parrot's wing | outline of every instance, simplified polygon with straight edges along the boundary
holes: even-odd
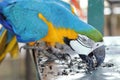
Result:
[[[9,6],[5,9],[5,13],[8,19],[8,21],[6,21],[2,20],[4,21],[3,24],[4,22],[3,26],[5,24],[7,24],[5,23],[9,21],[12,25],[14,27],[12,27],[14,31],[11,32],[15,32],[15,33],[17,36],[18,41],[21,42],[25,42],[34,41],[44,37],[46,34],[47,36],[48,28],[44,22],[43,24],[43,21],[39,19],[37,15],[38,15],[38,11],[46,10],[48,6],[47,5],[45,9],[44,7],[45,7],[44,3],[54,3],[62,6],[72,12],[72,9],[70,5],[62,1],[56,0],[50,1],[52,0],[38,1],[30,1],[29,4],[24,5],[24,2],[25,4],[27,0],[26,1],[20,0],[17,1],[15,0],[12,0],[8,2],[10,3]],[[7,26],[5,25],[5,27],[11,31],[11,26]],[[49,12],[48,10],[48,12],[46,11],[48,14]],[[15,1],[17,2],[15,4]],[[41,7],[44,6],[43,8]],[[14,3],[12,3],[13,1]],[[42,4],[44,5],[41,5]]]
[[[72,11],[72,7],[68,4],[60,0],[48,0],[32,1],[32,0],[28,2],[30,3],[30,4],[27,4],[25,5],[26,1],[27,1],[29,0],[8,0],[10,1],[5,0],[3,1],[5,7],[6,5],[10,7],[5,11],[7,11],[7,15],[9,15],[11,16],[9,17],[8,21],[4,20],[2,20],[2,22],[5,28],[6,27],[9,31],[14,32],[17,34],[17,38],[19,42],[25,42],[34,41],[39,39],[43,37],[47,34],[47,27],[42,21],[38,20],[37,15],[39,6],[40,7],[42,7],[37,5],[40,4],[42,1],[43,3],[43,4],[48,2],[51,3],[51,2],[57,4],[58,4],[66,8],[71,11]],[[14,29],[12,29],[11,30],[11,26],[8,26],[9,19],[10,21],[12,24],[12,26],[16,25],[14,26],[16,27],[15,30],[13,26],[12,28]],[[16,5],[16,3],[21,3],[20,5]],[[30,9],[30,7],[31,3],[33,6]],[[35,7],[36,5],[36,12],[33,7]],[[28,8],[24,8],[24,4],[25,6]],[[21,31],[23,35],[18,35],[21,34]],[[42,12],[43,9],[40,8]],[[15,21],[15,18],[19,18],[17,19]],[[14,8],[10,8],[12,7],[14,6]],[[9,14],[9,10],[11,13]],[[4,17],[3,15],[1,19]],[[27,27],[25,26],[29,26],[29,28]],[[36,29],[38,30],[36,31],[35,29]],[[45,7],[44,9],[46,9]],[[18,22],[19,20],[19,24]],[[18,28],[19,26],[19,30]],[[37,27],[35,28],[33,27]],[[25,29],[26,27],[26,31]],[[15,31],[12,31],[13,30]]]
[[[12,23],[12,27],[14,31],[14,32],[17,36],[17,40],[20,42],[26,42],[40,40],[38,39],[42,38],[47,35],[48,29],[47,25],[44,23],[43,22],[43,21],[38,18],[38,15],[39,11],[38,11],[41,6],[38,6],[41,4],[36,1],[31,1],[26,4],[26,1],[22,1],[24,2],[15,3],[17,4],[12,4],[6,8],[4,9],[4,13],[6,17],[7,15],[7,20],[10,21],[11,25]],[[36,9],[31,9],[34,8]],[[29,7],[33,7],[31,8]],[[27,5],[24,5],[25,4]]]

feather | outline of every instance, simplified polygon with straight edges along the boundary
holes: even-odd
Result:
[[[13,58],[16,58],[17,56],[19,51],[18,47],[18,43],[17,43],[15,35],[14,37],[13,34],[12,34],[6,30],[5,29],[3,26],[0,30],[0,61],[1,63],[6,56],[8,52],[9,53],[10,53]]]

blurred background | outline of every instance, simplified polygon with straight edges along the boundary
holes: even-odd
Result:
[[[75,8],[75,12],[80,18],[81,19],[86,22],[96,27],[104,36],[104,40],[106,45],[120,45],[120,36],[119,38],[120,32],[120,0],[62,0],[64,1],[71,4]],[[19,55],[19,57],[15,59],[11,59],[8,53],[5,59],[0,65],[0,80],[37,80],[37,78],[34,64],[32,59],[31,58],[30,54],[27,52],[22,50],[22,51]],[[95,9],[93,8],[96,7]],[[0,27],[1,29],[1,24]]]

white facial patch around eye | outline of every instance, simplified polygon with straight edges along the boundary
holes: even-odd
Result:
[[[80,41],[82,42],[80,43],[82,43],[88,47],[94,47],[92,46],[96,43],[95,42],[86,36],[84,35],[80,35],[79,33],[77,40]]]
[[[75,40],[71,40],[70,43],[70,45],[74,51],[75,50],[77,53],[87,55],[93,51],[94,50],[101,46],[105,45],[104,44],[103,42],[96,42],[96,43],[90,39],[89,38],[85,40],[83,39],[81,38],[83,37],[77,37],[79,38]]]
[[[87,47],[85,46],[81,43],[76,40],[73,40],[71,41],[70,42],[71,47],[78,53],[81,54],[89,55],[88,54],[93,51],[91,47]]]

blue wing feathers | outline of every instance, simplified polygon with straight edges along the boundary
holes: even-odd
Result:
[[[14,34],[8,31],[7,32],[7,39],[6,44],[10,42],[13,37],[14,36],[16,36]],[[2,33],[6,30],[3,26],[0,30],[0,36],[2,36]]]
[[[47,35],[48,29],[47,25],[44,23],[43,22],[43,21],[39,19],[37,15],[38,15],[39,12],[28,8],[26,8],[25,10],[25,6],[23,6],[24,8],[20,7],[24,4],[20,5],[21,4],[15,4],[15,5],[13,8],[12,6],[8,8],[7,7],[4,11],[4,14],[6,14],[7,18],[12,24],[13,25],[12,27],[17,36],[18,41],[21,42],[26,42],[38,40],[41,38],[45,37]]]
[[[1,13],[1,10],[0,12],[0,24],[1,24],[11,32],[13,32],[14,33],[10,24],[9,21],[7,21],[5,16]]]

